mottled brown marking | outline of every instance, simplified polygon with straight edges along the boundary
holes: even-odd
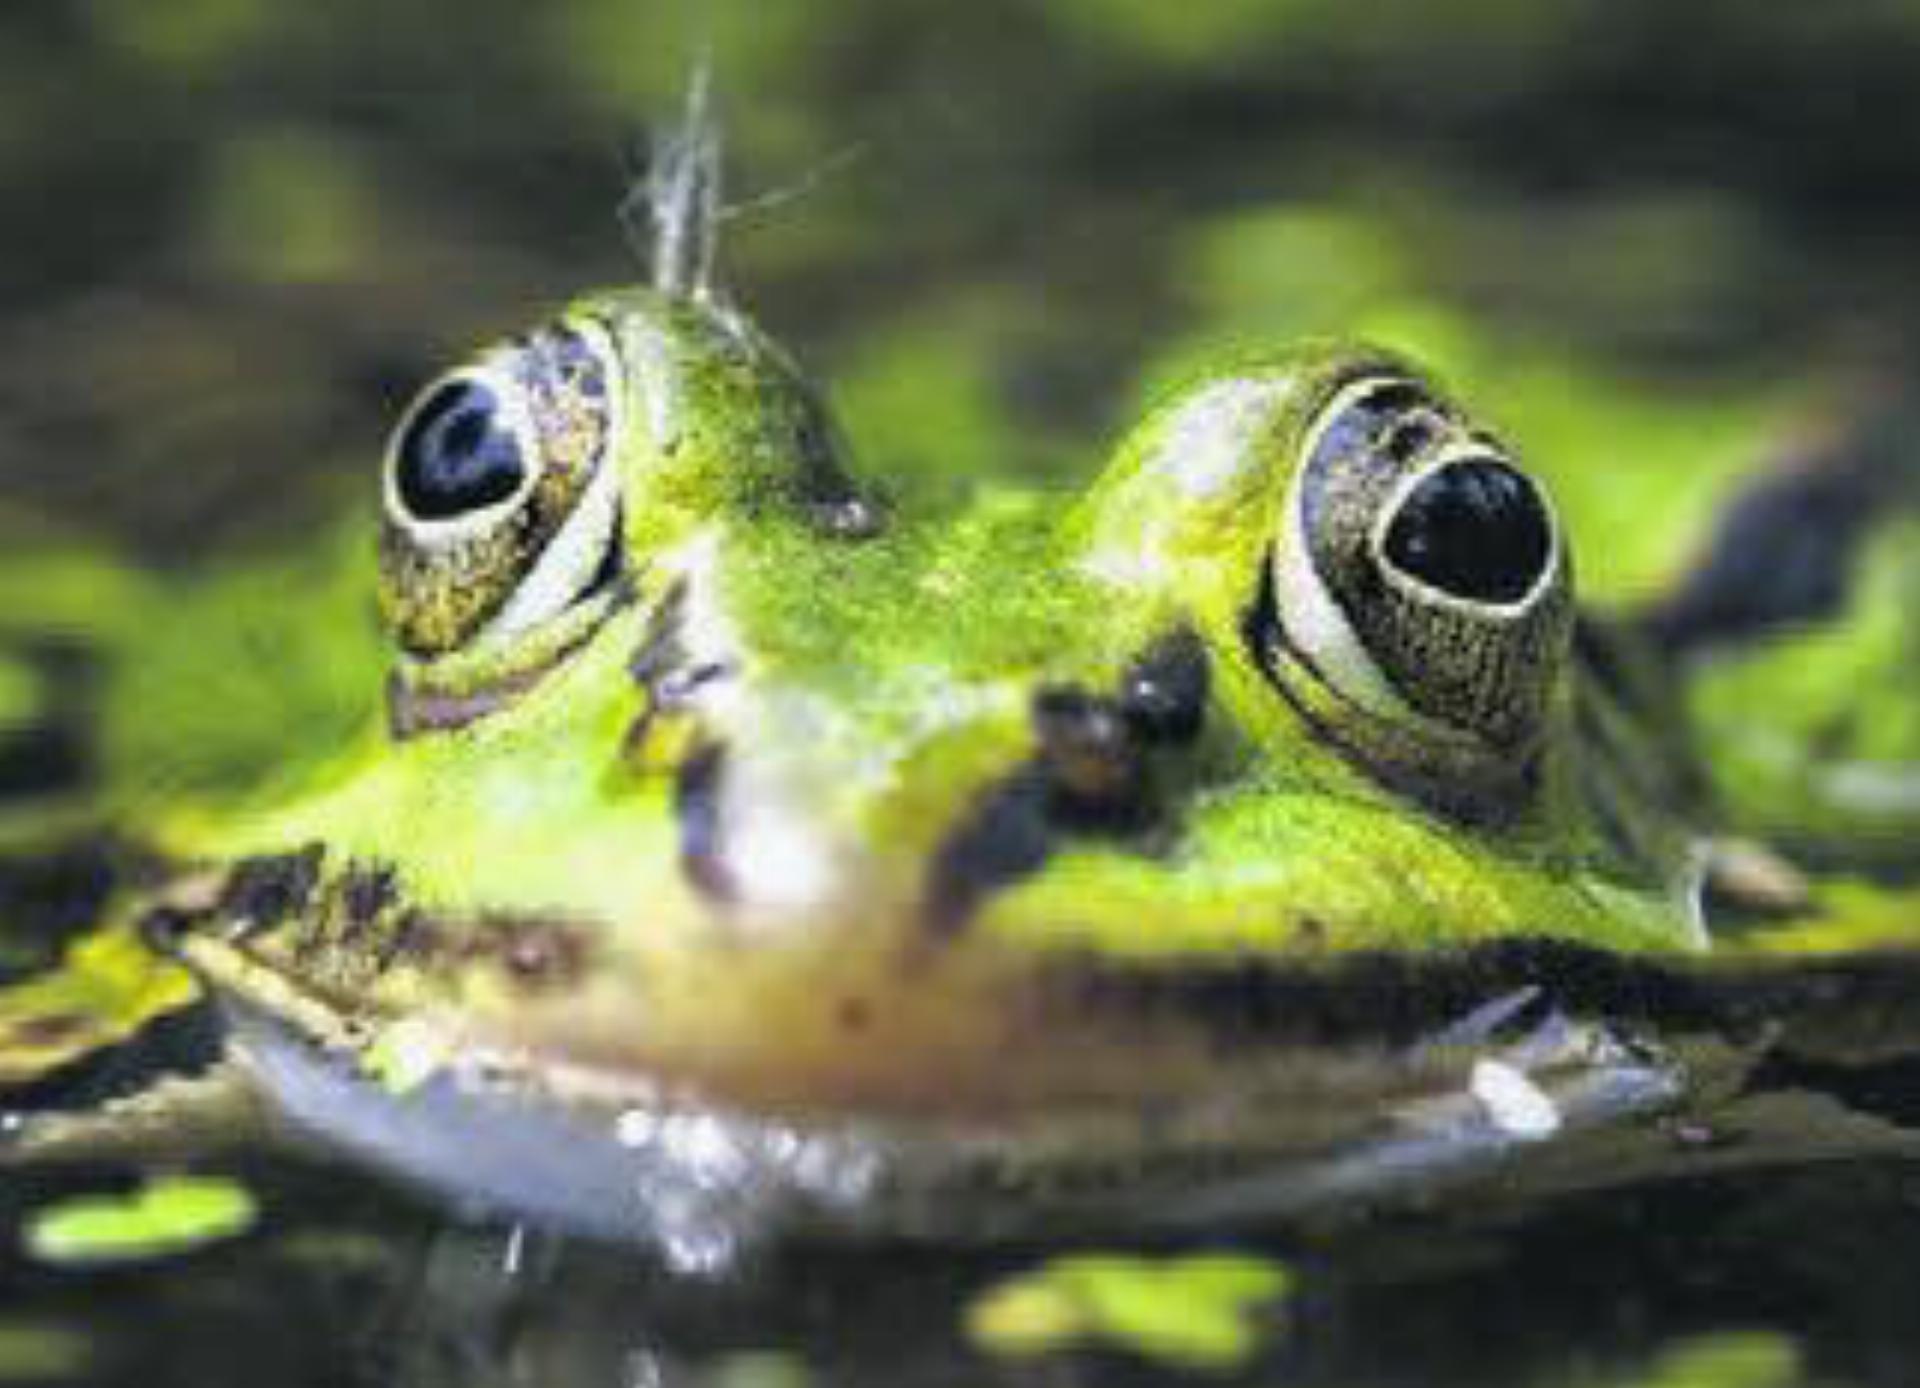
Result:
[[[697,749],[681,764],[675,785],[675,809],[680,831],[680,856],[683,875],[703,896],[722,904],[737,898],[737,887],[727,858],[722,796],[726,760],[725,747],[715,742]]]
[[[290,854],[253,857],[242,860],[231,871],[223,888],[215,911],[229,923],[262,930],[276,926],[307,908],[318,882],[325,849],[316,842]]]
[[[1197,736],[1203,724],[1210,685],[1210,660],[1203,640],[1191,629],[1181,628],[1153,643],[1123,674],[1117,700],[1129,727],[1146,743],[1184,743]]]
[[[366,865],[357,863],[349,866],[341,877],[338,888],[341,905],[349,933],[357,932],[370,925],[398,899],[395,870],[389,865]]]
[[[93,1023],[84,1013],[54,1012],[21,1018],[9,1025],[5,1031],[8,1047],[36,1048],[58,1046],[85,1036],[93,1029]]]
[[[1116,703],[1072,688],[1043,689],[1034,700],[1032,719],[1040,762],[1057,810],[1070,815],[1101,819],[1129,814],[1139,803],[1145,767],[1130,726]]]
[[[481,952],[497,958],[510,978],[527,989],[563,988],[583,976],[588,957],[587,935],[579,927],[561,922],[512,919],[489,921],[480,940]]]

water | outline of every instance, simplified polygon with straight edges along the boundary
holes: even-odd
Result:
[[[44,1382],[179,1384],[732,1384],[749,1372],[792,1374],[804,1363],[816,1383],[863,1385],[1170,1383],[1197,1377],[1108,1349],[1023,1365],[987,1356],[965,1333],[966,1305],[998,1280],[1030,1268],[1048,1250],[792,1249],[718,1282],[669,1278],[624,1250],[556,1243],[534,1234],[461,1225],[355,1177],[292,1164],[248,1169],[269,1214],[264,1228],[246,1239],[159,1267],[80,1273],[4,1264],[5,1327],[59,1327],[78,1336],[86,1368]],[[1300,1275],[1300,1290],[1271,1321],[1267,1346],[1237,1375],[1199,1374],[1206,1381],[1301,1385],[1628,1384],[1676,1343],[1759,1333],[1808,1377],[1751,1381],[1905,1385],[1920,1347],[1910,1308],[1920,1264],[1920,1185],[1913,1171],[1852,1164],[1813,1172],[1703,1182],[1566,1200],[1516,1226],[1432,1216],[1363,1222],[1321,1239],[1237,1233],[1231,1244],[1284,1256]],[[50,1187],[9,1188],[7,1215]]]
[[[354,724],[379,653],[350,636],[365,590],[295,537],[336,530],[356,556],[378,437],[416,384],[472,341],[521,324],[581,287],[645,274],[616,217],[648,130],[707,48],[729,132],[729,204],[712,273],[828,379],[867,461],[912,481],[991,470],[1063,478],[1196,343],[1359,327],[1419,349],[1494,405],[1611,537],[1581,578],[1591,592],[1630,597],[1661,580],[1711,488],[1867,356],[1910,363],[1919,8],[1545,3],[1390,7],[1366,18],[1314,0],[1194,7],[1060,0],[1000,12],[855,0],[795,12],[598,0],[398,13],[371,0],[26,3],[0,17],[0,537],[50,535],[176,585],[177,642],[152,632],[148,686],[114,695],[108,675],[136,602],[104,579],[77,598],[47,582],[0,614],[22,714],[0,693],[0,819],[67,815],[107,789],[131,802],[233,788]],[[721,1278],[670,1278],[631,1251],[464,1223],[442,1207],[315,1159],[249,1157],[234,1167],[260,1199],[262,1223],[248,1236],[159,1264],[76,1272],[0,1252],[0,1383],[724,1385],[1126,1384],[1180,1381],[1183,1372],[1112,1347],[1028,1364],[993,1357],[965,1332],[970,1303],[1057,1250],[872,1247],[779,1249]],[[1560,1198],[1520,1213],[1499,1203],[1359,1218],[1330,1230],[1232,1228],[1213,1240],[1284,1260],[1298,1289],[1259,1323],[1264,1348],[1228,1380],[1271,1385],[1626,1385],[1701,1337],[1751,1335],[1712,1383],[1910,1384],[1919,1376],[1920,1170],[1856,1161]],[[91,850],[9,846],[3,965],[24,970],[85,916],[99,877]],[[125,1185],[125,1171],[7,1178],[0,1228],[57,1196]],[[213,706],[228,750],[217,763],[166,760],[187,703]],[[244,695],[206,671],[253,660],[269,639],[299,692]],[[239,612],[217,580],[236,566],[287,564],[269,598]],[[325,646],[277,624],[286,612],[342,613]]]

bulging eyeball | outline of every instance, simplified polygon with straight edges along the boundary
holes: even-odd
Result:
[[[393,436],[386,456],[381,561],[381,610],[401,647],[415,658],[429,659],[522,634],[559,615],[601,581],[617,558],[620,488],[610,453],[619,432],[619,362],[610,333],[595,321],[559,324],[501,345],[430,385],[411,406]]]
[[[1287,495],[1270,574],[1274,630],[1269,663],[1287,688],[1339,723],[1359,750],[1373,760],[1426,761],[1428,771],[1518,766],[1537,741],[1571,635],[1572,583],[1564,540],[1545,494],[1502,447],[1410,375],[1378,370],[1340,386],[1311,420]]]

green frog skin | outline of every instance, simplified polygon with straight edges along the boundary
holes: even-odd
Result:
[[[284,1127],[485,1210],[657,1245],[682,1264],[712,1263],[769,1228],[945,1237],[1126,1229],[1287,1212],[1504,1167],[1559,1134],[1630,1135],[1563,1178],[1578,1183],[1663,1166],[1673,1146],[1644,1118],[1710,1109],[1738,1089],[1796,1009],[1815,1015],[1849,965],[1713,964],[1700,911],[1704,791],[1625,635],[1576,615],[1570,535],[1514,451],[1407,362],[1332,342],[1232,357],[1168,392],[1080,495],[986,486],[939,506],[892,498],[856,475],[827,408],[785,355],[738,312],[700,294],[624,290],[589,296],[439,378],[401,419],[382,467],[381,599],[395,652],[384,723],[289,804],[211,823],[184,816],[157,834],[180,877],[111,928],[183,963],[227,1023],[224,1063],[99,1112],[14,1121],[14,1160],[157,1135],[242,1088]],[[1801,1099],[1750,1119],[1793,1151],[1894,1143],[1892,1131]],[[1911,1010],[1896,966],[1879,1023]]]

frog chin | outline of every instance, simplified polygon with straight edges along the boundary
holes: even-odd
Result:
[[[1119,1236],[1221,1227],[1222,1223],[1324,1217],[1399,1199],[1419,1203],[1441,1189],[1480,1178],[1512,1185],[1545,1163],[1543,1190],[1591,1181],[1599,1168],[1558,1156],[1564,1141],[1672,1108],[1682,1085],[1674,1067],[1623,1052],[1597,1052],[1575,1034],[1565,1056],[1500,1051],[1484,1036],[1436,1038],[1436,1047],[1389,1054],[1303,1049],[1264,1077],[1202,1097],[1187,1107],[1010,1115],[1003,1121],[916,1119],[876,1112],[789,1114],[674,1098],[656,1086],[634,1086],[591,1102],[556,1092],[549,1076],[516,1078],[473,1054],[397,1094],[268,1014],[230,1000],[226,1009],[243,1063],[286,1123],[322,1146],[351,1153],[474,1217],[509,1220],[590,1238],[649,1247],[679,1273],[723,1274],[756,1245],[785,1234],[995,1243],[1063,1232]],[[1257,1138],[1236,1149],[1222,1143],[1226,1115],[1260,1115]],[[1673,1147],[1656,1126],[1644,1124],[1651,1148]]]

